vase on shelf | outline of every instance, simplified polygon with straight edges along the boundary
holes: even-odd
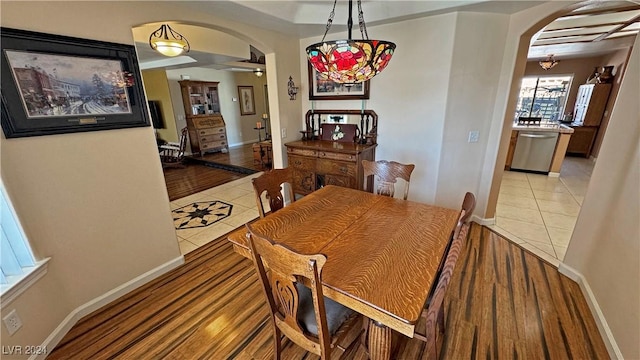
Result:
[[[597,82],[597,79],[599,75],[599,67],[595,67],[593,73],[587,78],[586,83],[587,84],[592,84]]]
[[[600,83],[611,83],[613,79],[614,75],[612,73],[614,66],[604,66],[601,73],[597,76],[599,84]]]

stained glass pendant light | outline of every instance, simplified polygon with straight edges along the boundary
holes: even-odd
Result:
[[[149,40],[150,47],[155,50],[166,56],[171,57],[177,56],[190,51],[190,45],[186,38],[176,31],[171,28],[168,24],[163,24],[159,29],[151,33]]]
[[[361,0],[357,0],[359,26],[363,40],[352,40],[352,0],[349,0],[348,35],[348,40],[325,41],[325,37],[332,24],[337,0],[334,0],[334,4],[327,23],[325,33],[321,42],[308,46],[306,50],[308,58],[312,66],[319,72],[319,76],[325,80],[330,80],[337,83],[351,84],[363,82],[370,79],[382,71],[388,64],[397,46],[392,42],[380,40],[369,40],[361,6]]]

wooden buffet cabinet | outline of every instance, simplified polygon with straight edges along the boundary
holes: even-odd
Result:
[[[362,160],[375,160],[375,145],[366,145],[351,143],[341,143],[323,140],[307,140],[305,141],[297,141],[285,144],[287,148],[289,166],[293,168],[294,178],[293,190],[297,194],[306,195],[326,185],[334,185],[357,189],[364,189]],[[372,190],[372,184],[368,184],[367,188]]]
[[[226,130],[226,125],[220,111],[220,105],[218,95],[218,82],[186,81],[179,81],[181,88],[182,96],[191,148],[193,154],[199,153],[201,157],[205,153],[211,151],[228,151],[228,144]]]
[[[362,113],[354,110],[317,110],[306,115],[307,130],[303,132],[303,139],[285,144],[287,148],[288,166],[293,169],[294,177],[293,189],[295,194],[306,195],[326,185],[334,185],[362,190],[364,186],[364,175],[361,160],[375,161],[375,156],[377,128],[377,115],[371,110],[366,110]],[[360,124],[336,124],[343,127],[357,127],[357,137],[341,141],[323,140],[321,128],[325,125],[333,127],[336,123],[326,123],[327,119],[337,116],[359,120]],[[368,177],[367,189],[373,189],[373,177]]]

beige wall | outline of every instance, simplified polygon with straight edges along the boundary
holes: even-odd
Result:
[[[156,130],[158,137],[166,141],[173,142],[178,142],[179,140],[178,131],[175,120],[171,95],[169,91],[167,76],[164,69],[157,69],[153,70],[146,70],[142,71],[142,74],[147,100],[159,100],[164,123],[164,128]]]
[[[640,257],[640,192],[640,117],[639,95],[640,90],[640,38],[637,38],[627,71],[622,82],[617,102],[611,114],[611,120],[598,157],[575,229],[565,257],[564,262],[585,276],[625,359],[640,359],[640,353]]]
[[[3,346],[44,344],[48,336],[55,334],[57,326],[66,327],[65,318],[122,285],[148,272],[181,259],[170,213],[169,204],[152,127],[13,139],[0,138],[1,154],[1,175],[28,237],[38,256],[52,258],[47,275],[10,304],[3,306],[2,312],[17,309],[24,326],[11,337],[2,325],[1,341]],[[176,3],[162,2],[23,2],[2,1],[1,22],[3,26],[134,45],[130,28],[144,23],[171,19],[219,28],[227,28],[233,35],[250,41],[267,53],[273,75],[290,68],[299,69],[298,42],[284,35],[233,22],[199,11],[190,11]],[[284,103],[282,93],[286,94],[286,82],[283,89],[274,81],[270,107],[287,126],[300,112],[299,104]],[[282,56],[281,62],[276,59],[274,52]]]

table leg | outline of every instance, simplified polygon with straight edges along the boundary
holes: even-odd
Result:
[[[368,348],[369,354],[371,360],[386,360],[391,359],[392,341],[392,330],[386,326],[378,322],[371,320],[369,320]]]

